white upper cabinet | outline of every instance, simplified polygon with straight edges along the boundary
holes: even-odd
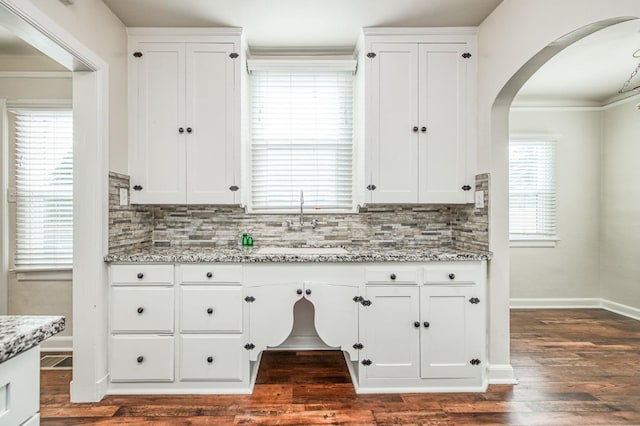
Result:
[[[227,35],[209,34],[203,30],[194,35],[167,29],[130,29],[129,87],[129,169],[131,177],[131,203],[156,204],[232,204],[240,202],[239,186],[240,166],[239,152],[240,134],[239,111],[240,100],[239,69],[240,30],[231,29]]]
[[[467,36],[432,29],[428,32],[380,29],[364,29],[364,40],[361,45],[365,66],[365,135],[366,157],[365,163],[366,203],[468,203],[473,201],[472,197],[475,168],[476,123],[475,106],[475,37],[466,29]]]

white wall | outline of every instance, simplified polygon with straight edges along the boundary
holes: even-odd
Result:
[[[599,278],[600,168],[600,159],[602,124],[602,113],[598,111],[573,110],[539,111],[512,109],[510,116],[510,134],[554,134],[559,136],[557,147],[557,228],[559,241],[555,247],[538,247],[534,248],[514,247],[510,248],[510,298],[600,298]]]
[[[637,96],[633,101],[608,109],[604,113],[604,133],[602,197],[601,258],[601,278],[603,299],[640,309],[640,113],[635,106],[640,100]]]
[[[495,255],[489,266],[489,348],[490,380],[494,382],[507,381],[514,376],[510,365],[509,294],[508,190],[508,135],[509,131],[508,114],[511,101],[524,82],[558,49],[571,42],[566,38],[562,43],[552,44],[569,33],[603,20],[622,17],[640,17],[640,3],[636,0],[610,0],[603,6],[602,0],[504,0],[479,27],[478,38],[478,144],[478,172],[491,172],[492,202],[489,228],[490,248]]]
[[[109,170],[121,173],[128,174],[127,121],[127,44],[126,31],[124,25],[101,0],[79,0],[70,6],[65,6],[61,2],[53,0],[23,0],[31,3],[40,9],[68,32],[105,61],[109,66]]]

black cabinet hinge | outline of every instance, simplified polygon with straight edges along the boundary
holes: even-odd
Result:
[[[369,300],[363,299],[361,302],[362,305],[365,306],[369,306],[373,303]]]
[[[359,350],[363,349],[364,348],[363,344],[359,343],[355,343],[353,346],[354,349]]]
[[[143,53],[139,51],[137,51],[133,53],[133,57],[138,58],[142,57],[143,55]]]
[[[140,191],[144,188],[140,185],[135,185],[131,188],[136,191]]]
[[[233,192],[235,192],[239,190],[239,187],[237,185],[233,185],[229,187],[229,190]]]
[[[472,304],[477,304],[481,301],[476,297],[473,297],[469,299],[469,302]]]
[[[482,362],[478,359],[472,359],[471,361],[470,359],[470,364],[473,365],[478,365]]]
[[[361,296],[354,296],[352,300],[357,303],[360,303],[365,299]]]
[[[471,57],[472,55],[471,53],[467,52],[463,53],[461,56],[465,59],[467,59]]]
[[[251,303],[255,301],[256,300],[255,297],[251,296],[247,296],[243,299],[248,303]]]
[[[465,185],[461,187],[462,190],[467,191],[471,190],[471,186],[469,185]]]
[[[231,53],[229,55],[230,58],[235,59],[239,57],[239,54],[235,52]]]
[[[365,366],[368,366],[372,364],[372,361],[368,359],[366,359],[361,361],[361,364]]]
[[[365,188],[370,191],[374,191],[377,188],[376,185],[370,184],[372,185],[369,185]]]
[[[255,345],[251,343],[248,343],[243,347],[247,350],[251,350],[255,348]]]
[[[369,58],[373,59],[374,58],[377,56],[376,53],[372,52],[368,52],[366,56]]]

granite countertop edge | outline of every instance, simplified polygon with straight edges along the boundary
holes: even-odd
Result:
[[[474,251],[449,249],[445,250],[435,249],[391,250],[351,251],[345,254],[263,254],[227,249],[218,250],[214,249],[204,249],[199,251],[190,249],[170,248],[123,254],[110,254],[104,257],[105,263],[197,263],[201,262],[222,263],[295,263],[299,262],[318,263],[349,263],[384,262],[416,262],[439,261],[480,261],[492,259],[492,253],[488,251]]]
[[[65,328],[65,318],[61,316],[34,316],[2,315],[0,318],[0,363],[4,362],[34,347],[39,344],[44,340],[64,330]]]

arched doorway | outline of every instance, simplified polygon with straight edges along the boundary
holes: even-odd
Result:
[[[492,204],[489,229],[490,249],[494,255],[489,267],[489,288],[490,298],[489,331],[490,383],[516,383],[510,360],[509,335],[509,250],[508,227],[508,162],[509,108],[514,97],[524,82],[543,64],[560,51],[580,39],[602,28],[640,16],[640,5],[631,1],[614,2],[604,11],[596,1],[584,2],[572,1],[554,5],[554,11],[541,8],[539,2],[527,0],[516,2],[503,2],[480,27],[479,36],[479,145],[478,153],[479,171],[490,171]]]

